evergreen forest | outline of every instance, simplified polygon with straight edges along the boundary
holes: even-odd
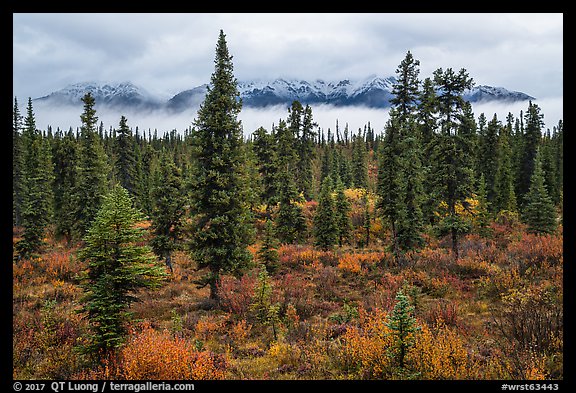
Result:
[[[78,129],[37,129],[32,101],[13,100],[13,259],[13,379],[134,380],[312,380],[341,379],[360,380],[563,380],[563,122],[545,130],[541,108],[531,100],[523,111],[499,119],[495,114],[474,113],[461,94],[475,82],[465,69],[440,68],[427,78],[420,78],[419,61],[408,51],[397,67],[389,119],[384,123],[367,122],[362,129],[352,130],[345,123],[323,130],[314,121],[314,108],[295,101],[270,129],[244,130],[238,116],[242,111],[232,59],[223,30],[216,43],[214,69],[207,94],[188,130],[157,131],[132,128],[128,117],[121,116],[116,127],[104,128],[91,95],[85,94]]]

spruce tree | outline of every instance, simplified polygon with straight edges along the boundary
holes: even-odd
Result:
[[[529,191],[525,196],[523,214],[523,218],[527,225],[530,232],[537,233],[553,233],[557,227],[557,214],[553,203],[544,184],[544,173],[542,167],[540,150],[538,150],[534,161],[534,170],[531,179]]]
[[[100,208],[103,196],[107,191],[107,178],[109,171],[107,161],[102,142],[97,132],[96,125],[98,119],[96,115],[96,111],[94,107],[95,101],[90,92],[82,98],[84,105],[84,111],[81,115],[80,151],[79,152],[80,161],[78,171],[78,180],[72,197],[75,198],[75,234],[78,236],[83,236]]]
[[[363,138],[359,135],[354,135],[352,139],[352,178],[354,187],[368,189],[368,168],[367,155],[366,144]]]
[[[67,242],[71,241],[74,235],[75,221],[76,201],[71,197],[77,188],[78,176],[79,150],[77,141],[71,130],[64,134],[60,133],[56,139],[53,148],[54,170],[55,177],[54,182],[54,210],[55,232],[56,236],[65,238]]]
[[[151,192],[154,201],[154,205],[151,216],[152,221],[151,225],[154,232],[154,237],[151,243],[155,254],[160,258],[164,258],[165,262],[172,272],[171,256],[173,252],[177,247],[177,242],[181,239],[183,221],[185,210],[186,197],[180,169],[175,165],[170,152],[163,149],[161,153],[160,164],[156,167],[154,186]]]
[[[516,196],[514,190],[513,156],[512,148],[510,144],[512,136],[512,117],[510,113],[507,119],[507,125],[501,129],[501,133],[498,142],[498,155],[499,159],[495,181],[495,198],[493,211],[497,213],[503,211],[515,212],[517,208]]]
[[[482,236],[487,236],[490,232],[489,225],[491,220],[490,209],[490,203],[487,198],[486,182],[485,179],[484,174],[480,175],[478,190],[476,199],[478,203],[476,211],[476,224],[478,229],[478,233]]]
[[[341,246],[343,245],[344,241],[348,239],[352,230],[352,224],[350,216],[351,208],[350,203],[347,198],[344,192],[344,187],[341,182],[337,182],[336,187],[336,196],[334,210],[335,208],[336,221],[336,225],[338,236],[338,245]]]
[[[283,243],[291,244],[303,241],[305,239],[307,229],[306,222],[301,205],[302,199],[298,193],[292,177],[288,172],[283,171],[279,173],[278,180],[279,193],[278,198],[279,204],[278,211],[274,220],[276,233],[279,240]]]
[[[224,33],[221,29],[216,47],[215,68],[207,94],[198,112],[195,127],[194,141],[197,151],[196,157],[197,165],[196,181],[193,194],[195,201],[195,229],[191,244],[192,255],[200,268],[206,267],[210,272],[197,283],[201,286],[210,285],[210,299],[218,302],[217,282],[222,272],[238,272],[245,268],[251,260],[251,255],[247,248],[250,243],[253,231],[242,170],[244,157],[241,122],[237,118],[242,106],[236,80],[233,74],[232,57],[229,53]]]
[[[13,167],[12,186],[13,200],[12,198],[13,208],[13,225],[18,227],[21,223],[22,193],[22,169],[24,164],[23,160],[22,133],[22,123],[23,119],[19,109],[17,98],[14,98],[13,115],[12,153],[12,163]]]
[[[51,148],[48,141],[36,127],[35,119],[31,99],[28,100],[27,114],[24,120],[24,129],[22,135],[23,165],[21,171],[21,177],[22,203],[20,212],[22,225],[24,229],[22,239],[15,245],[20,258],[29,258],[35,256],[40,250],[44,244],[44,235],[51,220],[53,197],[52,191],[53,171]]]
[[[137,289],[158,287],[165,276],[164,269],[155,263],[155,259],[149,247],[140,245],[144,238],[144,231],[134,225],[144,219],[141,213],[133,207],[129,194],[123,187],[116,185],[103,199],[101,206],[84,239],[86,245],[78,252],[79,259],[87,264],[88,268],[82,282],[85,294],[82,300],[83,305],[82,309],[89,321],[91,334],[83,348],[84,352],[99,357],[109,351],[117,348],[122,344],[131,316],[128,310],[131,303],[137,300],[134,293]]]
[[[414,306],[410,304],[408,297],[403,292],[401,288],[397,293],[395,305],[391,313],[388,317],[386,323],[387,327],[392,331],[393,343],[390,354],[395,363],[400,370],[400,373],[403,373],[405,365],[405,359],[409,349],[414,345],[416,333],[421,329],[418,325],[416,320],[413,315],[414,313]]]
[[[453,255],[457,260],[459,256],[458,242],[459,237],[467,228],[466,222],[457,213],[456,208],[457,204],[464,205],[472,193],[473,177],[473,168],[472,143],[476,128],[471,105],[463,100],[462,93],[473,86],[473,81],[463,68],[457,74],[450,68],[444,70],[440,68],[434,72],[434,82],[439,90],[438,101],[440,133],[433,148],[431,160],[434,162],[433,175],[435,182],[435,187],[441,200],[446,204],[446,212],[441,227],[451,233]]]
[[[300,204],[303,199],[297,188],[295,178],[297,157],[297,153],[295,149],[296,140],[284,120],[280,120],[276,129],[277,147],[277,164],[278,162],[276,181],[277,179],[278,200],[279,204],[278,211],[275,218],[275,228],[278,239],[283,243],[294,243],[302,241],[306,235],[306,224],[302,208]]]
[[[278,264],[279,256],[277,249],[278,247],[278,241],[275,235],[274,230],[273,222],[268,219],[265,224],[264,231],[264,235],[261,247],[258,252],[258,257],[265,267],[270,273],[275,273],[279,266]]]
[[[262,190],[261,199],[266,204],[268,214],[270,214],[271,206],[277,201],[278,193],[278,184],[277,180],[278,162],[276,150],[275,136],[267,131],[263,127],[259,127],[253,134],[253,150],[256,156],[258,169],[262,180]]]
[[[479,156],[478,163],[480,167],[480,174],[483,174],[486,182],[487,199],[491,206],[495,204],[497,190],[496,189],[496,178],[498,170],[499,159],[500,160],[498,147],[499,143],[499,134],[501,134],[502,126],[495,113],[493,117],[488,123],[483,136],[481,136],[479,143]]]
[[[529,101],[528,109],[524,116],[525,123],[525,127],[522,139],[522,154],[520,164],[520,172],[518,180],[518,192],[517,196],[522,205],[528,200],[524,197],[529,189],[531,184],[531,180],[533,173],[536,154],[542,138],[543,116],[540,112],[539,106]]]
[[[391,227],[392,245],[392,251],[395,256],[399,253],[398,234],[398,218],[402,208],[401,199],[402,179],[399,175],[401,168],[401,140],[400,132],[399,117],[395,115],[396,108],[390,110],[391,116],[386,125],[384,139],[380,146],[378,169],[378,183],[377,190],[379,198],[378,201],[378,208],[383,217],[385,218]]]
[[[137,195],[137,184],[136,159],[134,141],[132,134],[132,132],[128,126],[126,117],[122,116],[121,117],[118,130],[116,130],[115,146],[114,153],[115,153],[114,172],[117,181],[133,196]]]
[[[422,84],[422,89],[420,93],[417,113],[418,131],[422,153],[422,157],[431,157],[432,151],[436,141],[437,117],[436,119],[437,107],[437,98],[433,83],[430,78],[426,78]],[[428,159],[422,159],[423,194],[422,207],[423,223],[432,224],[436,221],[435,207],[441,202],[437,199],[437,193],[435,187],[434,175],[432,169],[432,162]]]
[[[334,200],[332,196],[332,188],[331,190],[332,179],[328,177],[324,179],[322,184],[317,207],[314,215],[313,222],[314,225],[313,230],[315,238],[315,245],[324,250],[327,250],[333,247],[338,241],[338,230],[335,212]]]

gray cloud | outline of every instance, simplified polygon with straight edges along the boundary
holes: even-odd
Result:
[[[219,30],[224,29],[238,79],[289,77],[294,78],[336,80],[343,78],[362,78],[372,74],[393,75],[408,50],[420,61],[420,78],[429,77],[436,68],[466,68],[477,84],[487,84],[524,92],[540,99],[563,97],[563,14],[510,14],[490,13],[468,14],[363,14],[359,13],[309,14],[222,13],[176,14],[51,14],[13,14],[13,92],[23,103],[29,96],[36,98],[73,83],[85,81],[130,81],[166,98],[183,90],[208,82],[213,69],[214,52]]]

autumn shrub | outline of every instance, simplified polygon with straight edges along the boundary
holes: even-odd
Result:
[[[68,280],[80,273],[83,268],[83,264],[76,260],[75,254],[75,250],[65,250],[55,249],[43,254],[43,267],[45,271],[50,277],[57,278],[64,280]]]
[[[494,320],[498,329],[499,334],[509,342],[520,348],[547,354],[562,352],[563,332],[563,319],[562,290],[545,282],[541,284],[512,289],[503,298],[504,307],[495,313]]]
[[[412,372],[416,374],[419,379],[443,380],[446,379],[466,379],[471,378],[468,371],[475,368],[474,362],[469,356],[461,335],[458,331],[439,322],[432,329],[425,324],[421,325],[421,331],[416,335],[414,345],[409,352],[407,356],[407,363]]]
[[[69,309],[63,307],[57,302],[53,300],[46,300],[40,309],[16,315],[13,324],[13,375],[15,379],[69,379],[81,368],[81,360],[74,348],[80,343],[81,337],[86,327],[80,315]]]
[[[226,317],[223,318],[219,315],[208,314],[202,317],[197,321],[195,325],[194,330],[196,337],[204,341],[207,341],[213,339],[224,330],[226,322]]]
[[[314,311],[314,305],[315,287],[314,283],[305,276],[297,272],[284,274],[274,285],[275,290],[272,297],[273,303],[277,302],[280,306],[280,310],[283,314],[287,309],[288,305],[292,305],[296,310],[299,315],[305,318],[311,315]]]
[[[454,301],[440,300],[432,305],[425,314],[425,319],[429,325],[441,324],[448,327],[460,328],[462,325],[462,320],[459,314],[458,304]]]
[[[444,248],[431,248],[425,247],[418,252],[413,255],[414,262],[413,265],[414,267],[424,269],[429,271],[440,270],[444,269],[453,262],[453,257],[450,251]]]
[[[313,276],[313,281],[316,287],[316,292],[324,299],[332,299],[338,296],[338,287],[339,273],[336,267],[330,266],[322,266]]]
[[[338,268],[344,272],[351,273],[359,274],[363,272],[361,261],[361,259],[357,256],[361,254],[351,254],[348,253],[341,255],[338,261]]]
[[[478,294],[481,298],[490,299],[498,299],[503,295],[507,293],[510,289],[519,287],[524,284],[517,267],[511,266],[502,268],[497,265],[491,265],[490,273],[486,276],[480,277],[475,284],[478,289]]]
[[[563,262],[563,240],[561,235],[555,234],[544,234],[522,233],[519,238],[511,242],[507,247],[506,254],[512,264],[517,265],[522,275],[529,270],[542,269],[552,266],[562,266]]]
[[[279,265],[291,269],[291,271],[309,266],[317,266],[321,265],[328,266],[335,266],[338,262],[338,258],[335,252],[318,250],[308,245],[283,245],[278,248]]]
[[[227,275],[222,275],[217,283],[218,292],[220,297],[220,305],[225,310],[243,317],[247,315],[254,296],[257,280],[254,274],[250,273],[246,273],[239,278]]]
[[[149,325],[145,325],[141,331],[133,333],[126,344],[122,347],[114,358],[109,359],[93,376],[109,379],[142,380],[202,380],[225,379],[228,365],[224,356],[205,351],[198,351],[190,341],[172,335],[167,331],[157,331]]]
[[[337,360],[343,372],[350,378],[375,379],[387,379],[392,375],[394,366],[392,357],[390,355],[390,349],[393,344],[393,339],[391,331],[386,322],[388,314],[384,310],[376,309],[369,312],[359,307],[359,322],[358,326],[350,326],[340,338],[342,344],[340,353]]]
[[[277,341],[272,343],[268,351],[269,356],[271,357],[277,366],[285,371],[296,369],[300,365],[302,352],[299,347],[295,344],[291,344],[287,342]]]

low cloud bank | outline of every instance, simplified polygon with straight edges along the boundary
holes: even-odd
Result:
[[[100,109],[96,107],[99,125],[101,120],[106,131],[111,128],[118,128],[120,118],[123,114],[127,118],[129,127],[145,132],[157,130],[159,137],[168,131],[176,130],[181,133],[192,126],[197,112],[197,107],[180,113],[172,113],[162,110],[134,113],[117,111],[109,109]],[[313,119],[326,134],[328,130],[335,131],[337,122],[341,133],[348,126],[350,134],[355,134],[369,123],[377,134],[383,131],[389,117],[388,110],[362,107],[338,107],[327,105],[312,106]],[[37,127],[45,131],[50,125],[53,130],[59,129],[68,130],[71,126],[74,131],[81,126],[80,116],[83,108],[53,108],[37,102],[34,106]],[[260,127],[270,130],[282,119],[288,119],[288,110],[284,105],[262,108],[244,108],[238,117],[242,122],[244,133],[247,136]],[[511,113],[518,119],[522,110],[524,114],[528,107],[528,102],[503,103],[491,102],[473,104],[473,109],[476,119],[482,112],[490,121],[495,113],[500,121],[505,124],[507,113]],[[559,120],[563,120],[563,97],[538,100],[533,101],[540,107],[545,125],[543,130],[550,129],[557,125]]]

